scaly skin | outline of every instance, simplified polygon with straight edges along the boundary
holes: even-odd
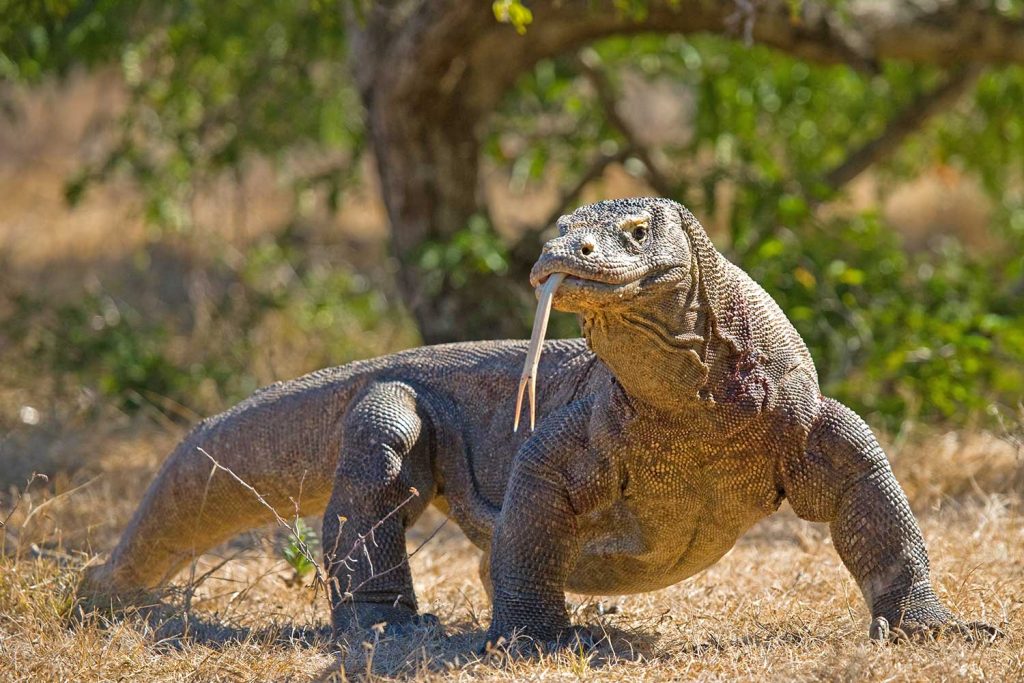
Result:
[[[721,558],[744,531],[788,499],[801,518],[830,523],[835,547],[860,586],[872,615],[871,636],[989,628],[956,620],[934,595],[922,535],[882,450],[866,424],[848,408],[821,395],[813,362],[798,334],[769,295],[715,250],[701,226],[684,207],[664,199],[630,199],[585,206],[559,220],[560,236],[547,244],[530,277],[536,287],[554,272],[569,274],[554,296],[554,308],[579,313],[586,340],[548,341],[541,359],[537,431],[509,432],[526,343],[516,341],[467,343],[422,348],[322,371],[263,389],[234,408],[197,426],[165,463],[107,564],[92,571],[87,588],[121,596],[152,588],[171,578],[193,556],[272,517],[253,495],[210,464],[200,447],[253,486],[284,515],[324,512],[325,563],[333,579],[333,620],[338,633],[384,621],[399,628],[417,619],[417,606],[407,562],[404,532],[431,501],[455,520],[486,556],[481,572],[494,604],[489,640],[517,632],[545,642],[569,635],[564,590],[592,594],[623,594],[659,589],[693,575]],[[412,487],[420,494],[390,518]],[[382,519],[364,550],[357,541]]]

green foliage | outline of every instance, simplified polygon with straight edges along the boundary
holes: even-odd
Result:
[[[289,536],[287,542],[282,549],[282,554],[285,560],[294,571],[296,579],[302,579],[314,571],[315,565],[312,559],[307,556],[303,546],[311,552],[315,552],[319,546],[319,539],[315,531],[301,518],[297,518],[294,527],[294,534]]]
[[[521,0],[495,0],[492,4],[492,11],[497,21],[511,24],[520,35],[525,34],[528,26],[532,23],[533,19],[532,12],[522,4]]]
[[[719,229],[712,237],[728,256],[748,269],[778,298],[808,340],[827,389],[854,405],[894,420],[909,414],[959,421],[991,404],[1019,401],[1024,363],[1019,306],[1013,303],[1024,279],[1024,117],[1014,103],[1024,100],[1024,68],[991,69],[968,101],[923,128],[872,170],[882,188],[942,166],[979,178],[993,203],[991,229],[1003,248],[990,253],[969,253],[949,238],[926,252],[908,254],[879,216],[849,211],[847,220],[819,208],[837,195],[823,180],[856,149],[878,135],[906,105],[946,77],[937,69],[885,62],[874,75],[839,66],[816,66],[728,36],[615,36],[593,45],[587,59],[605,72],[622,105],[627,77],[670,85],[686,96],[693,110],[677,122],[682,134],[650,150],[671,194]],[[0,78],[32,83],[81,65],[118,64],[131,93],[113,152],[69,181],[66,195],[75,204],[92,183],[121,172],[143,188],[151,223],[180,230],[193,227],[190,206],[196,187],[219,174],[240,172],[254,154],[279,161],[299,197],[324,196],[332,209],[359,179],[356,162],[365,145],[361,105],[346,70],[345,11],[323,0],[159,3],[116,0],[0,0]],[[168,349],[177,330],[153,323],[119,303],[122,321],[92,329],[103,316],[103,296],[61,313],[40,353],[68,371],[84,372],[116,396],[146,390],[184,398],[204,373],[229,397],[246,385],[247,334],[272,316],[320,341],[334,361],[377,352],[373,334],[398,334],[409,325],[395,302],[347,268],[337,269],[309,258],[309,248],[290,242],[287,232],[257,247],[237,273],[247,292],[242,301],[217,302],[218,316],[239,330],[239,342],[214,355],[222,361],[183,366]],[[631,136],[615,126],[575,54],[541,61],[510,93],[491,121],[483,151],[519,191],[556,175],[569,188],[601,158],[632,149],[623,167],[638,176],[650,176]],[[502,279],[522,269],[482,210],[447,239],[426,242],[400,266],[418,272],[426,296],[478,301],[479,334],[520,333],[527,328],[533,298]],[[524,0],[497,0],[490,5],[496,19],[526,33],[535,19]],[[299,173],[288,159],[314,148],[326,159],[313,173]],[[648,11],[644,0],[616,0],[608,10],[639,18]],[[996,3],[992,11],[1016,19],[1024,4],[1016,0]],[[566,317],[553,320],[553,333],[574,334],[576,326]],[[343,2],[358,21],[367,9],[365,0]],[[494,330],[492,321],[511,318],[514,330]],[[801,2],[789,3],[794,19],[803,11]],[[841,17],[843,2],[827,0]]]
[[[1024,270],[1024,258],[1019,251],[1004,259],[970,256],[954,240],[946,240],[936,253],[908,256],[893,233],[874,214],[780,230],[742,264],[780,302],[812,350],[824,390],[857,409],[874,414],[895,428],[906,417],[961,422],[997,406],[1011,408],[1020,400],[1024,379],[1024,312],[1016,302],[1013,284]]]
[[[484,216],[476,215],[471,218],[467,226],[444,240],[435,240],[424,243],[417,259],[418,266],[434,277],[427,280],[429,292],[437,294],[443,280],[448,279],[456,288],[464,288],[480,276],[503,275],[508,271],[507,249],[494,232],[489,222]]]
[[[233,284],[218,289],[214,299],[202,303],[213,319],[201,329],[194,329],[193,311],[176,309],[146,310],[131,292],[117,296],[104,291],[90,291],[79,297],[56,305],[23,293],[14,296],[14,310],[4,323],[4,337],[45,370],[64,380],[65,387],[75,393],[80,387],[93,391],[130,413],[151,405],[175,419],[188,418],[188,413],[209,414],[242,399],[260,385],[282,378],[277,363],[285,364],[284,377],[379,354],[418,343],[413,325],[384,284],[311,252],[294,231],[285,231],[252,247],[238,270],[217,259],[204,264],[209,277]],[[299,357],[276,360],[274,355],[291,353]],[[269,377],[260,363],[271,364]]]
[[[414,326],[387,283],[358,272],[345,264],[318,257],[300,235],[285,231],[275,237],[265,240],[251,249],[239,275],[247,293],[250,321],[242,328],[253,327],[269,314],[277,316],[278,326],[303,338],[303,360],[313,369],[377,355],[391,350],[396,345],[400,347],[417,343]]]
[[[145,193],[147,218],[156,226],[181,230],[193,227],[190,205],[196,187],[222,172],[238,170],[250,155],[270,156],[285,167],[288,155],[301,146],[313,146],[331,161],[310,175],[294,174],[296,190],[307,189],[311,184],[326,187],[331,206],[337,207],[339,193],[355,180],[352,162],[363,148],[362,107],[344,66],[347,46],[342,13],[336,3],[320,0],[223,2],[206,0],[172,3],[79,0],[15,2],[0,2],[0,76],[31,82],[50,72],[62,73],[77,65],[117,62],[131,94],[120,124],[120,138],[108,155],[71,177],[65,194],[72,204],[80,200],[90,184],[120,173],[133,179]]]
[[[692,114],[677,124],[690,132],[652,150],[661,174],[669,180],[676,197],[712,226],[712,217],[727,230],[712,235],[721,249],[763,283],[791,316],[811,348],[826,390],[892,424],[909,415],[961,422],[996,405],[1014,405],[1024,392],[1024,314],[1014,301],[1024,277],[1024,117],[1007,103],[1024,99],[1024,68],[995,69],[982,77],[973,101],[935,119],[873,170],[882,187],[942,166],[981,177],[995,208],[990,228],[1005,247],[994,252],[969,253],[951,237],[913,256],[904,251],[896,233],[875,214],[820,212],[815,206],[836,194],[822,180],[857,148],[875,138],[902,109],[945,77],[935,69],[885,63],[878,75],[863,75],[843,66],[815,66],[772,51],[720,37],[615,37],[595,45],[590,59],[608,74],[620,103],[628,104],[621,75],[674,85],[692,98]],[[505,101],[486,149],[493,162],[506,167],[511,184],[523,187],[540,180],[553,164],[570,178],[583,174],[600,155],[629,149],[636,142],[613,125],[573,58],[541,61]],[[650,174],[639,158],[629,158],[624,167],[641,176]],[[555,332],[572,333],[563,318]]]
[[[108,296],[90,293],[80,300],[48,309],[45,303],[23,295],[16,298],[18,310],[11,321],[15,339],[24,343],[32,356],[51,371],[80,375],[85,384],[93,387],[101,394],[112,399],[124,410],[133,411],[147,404],[166,398],[188,405],[188,394],[199,382],[211,380],[221,386],[232,383],[232,367],[216,360],[185,366],[172,362],[167,353],[169,332],[166,326],[146,318],[133,308]]]
[[[132,18],[137,9],[135,3],[123,0],[0,0],[0,80],[36,82],[51,73],[66,74],[73,66],[102,64],[116,57],[128,37]]]
[[[821,182],[825,174],[844,159],[851,149],[877,135],[898,110],[939,79],[934,70],[887,64],[879,77],[866,77],[846,67],[817,67],[762,47],[749,47],[716,36],[611,38],[596,45],[594,54],[610,77],[627,72],[648,80],[667,79],[686,90],[695,103],[692,120],[678,123],[692,129],[685,142],[662,144],[657,150],[674,185],[675,196],[703,215],[716,212],[719,188],[726,183],[736,188],[729,211],[729,247],[735,256],[744,254],[775,228],[778,217],[780,199],[788,195],[816,201],[831,193]],[[611,124],[571,60],[542,61],[508,98],[487,149],[496,162],[509,164],[513,182],[533,180],[553,159],[570,174],[582,173],[600,151],[606,154],[629,148],[630,141]],[[534,142],[527,150],[508,145],[509,138]]]
[[[477,214],[472,216],[465,227],[444,239],[429,240],[423,243],[412,259],[420,274],[426,296],[440,298],[454,293],[475,300],[478,304],[466,323],[474,329],[483,330],[491,337],[515,336],[530,323],[532,297],[526,290],[509,281],[510,256],[508,247],[495,232],[488,217]]]

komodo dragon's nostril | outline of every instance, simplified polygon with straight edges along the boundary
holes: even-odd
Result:
[[[580,251],[583,256],[588,256],[594,252],[596,248],[595,242],[593,238],[589,236],[582,238],[580,245]]]

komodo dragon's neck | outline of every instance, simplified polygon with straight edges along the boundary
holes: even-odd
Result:
[[[711,295],[705,277],[712,271],[718,276],[717,264],[698,259],[695,255],[689,278],[671,288],[660,288],[655,292],[647,292],[635,298],[627,310],[594,311],[583,315],[582,327],[592,350],[610,369],[629,396],[664,411],[689,412],[703,404],[707,397],[706,388],[715,359],[728,355],[732,345],[719,329],[715,306],[719,298]]]

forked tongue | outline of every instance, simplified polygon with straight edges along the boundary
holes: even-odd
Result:
[[[541,287],[538,303],[533,324],[531,339],[528,348],[522,376],[518,388],[513,431],[518,432],[519,422],[524,391],[528,388],[531,432],[535,426],[536,400],[536,377],[544,338],[550,314],[553,296],[556,290],[566,276],[565,272],[551,274]]]

